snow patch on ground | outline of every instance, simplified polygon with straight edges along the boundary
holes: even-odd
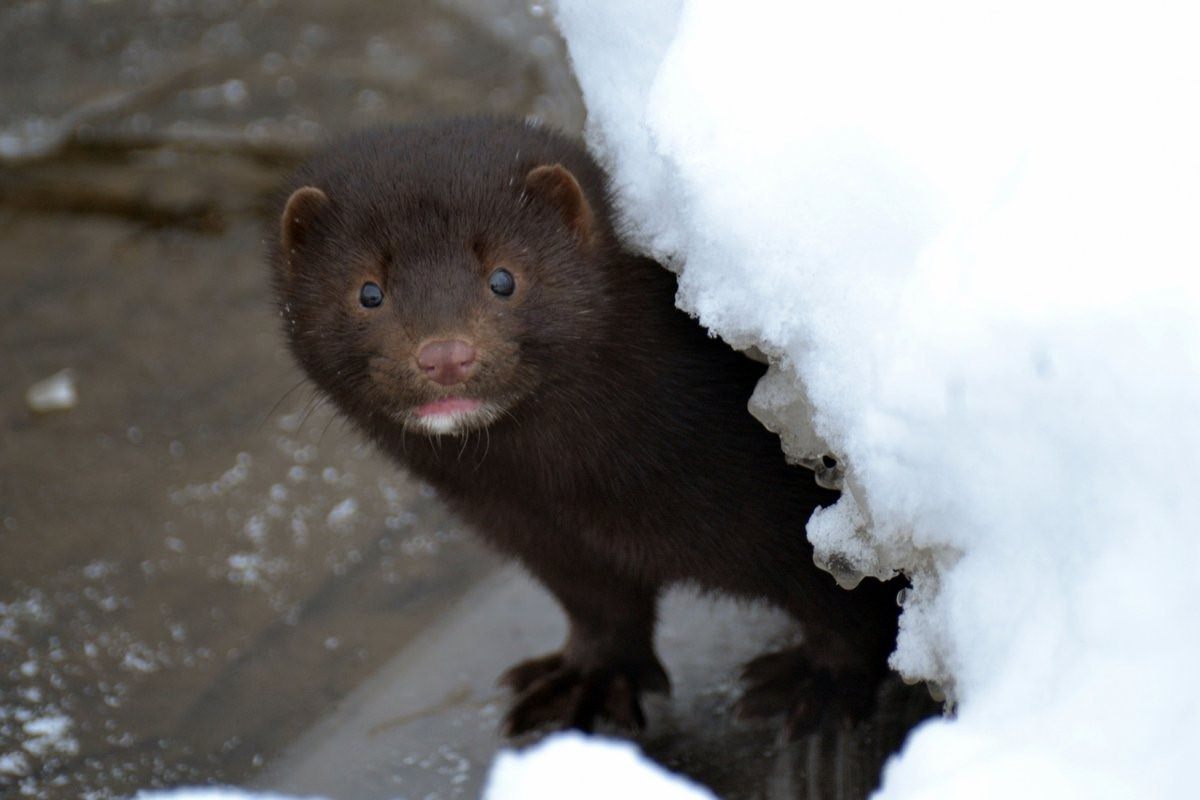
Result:
[[[327,516],[327,525],[336,531],[344,531],[348,529],[357,513],[358,509],[358,505],[356,499],[351,497],[343,500],[333,507]]]
[[[712,794],[691,782],[670,773],[645,759],[633,743],[589,737],[576,733],[566,733],[551,737],[522,752],[504,751],[495,760],[484,794],[484,800],[558,800],[567,796],[578,800],[611,800],[615,798],[654,798],[658,800],[716,800]]]
[[[751,406],[801,463],[836,453],[847,493],[808,525],[820,562],[846,583],[903,568],[911,578],[894,666],[909,677],[936,681],[957,701],[958,718],[923,725],[885,775],[883,796],[1181,796],[1190,793],[1200,740],[1200,702],[1194,685],[1200,642],[1194,611],[1200,588],[1200,494],[1193,486],[1200,438],[1200,125],[1200,52],[1194,45],[1196,10],[1185,3],[1012,2],[992,9],[939,0],[907,3],[561,1],[558,17],[589,109],[589,144],[611,170],[630,241],[680,272],[680,304],[737,347],[757,347],[773,363]]]
[[[70,734],[73,724],[71,718],[62,714],[51,714],[27,720],[22,727],[26,736],[23,746],[26,751],[35,756],[44,756],[52,752],[71,755],[77,752],[78,746],[76,741]]]

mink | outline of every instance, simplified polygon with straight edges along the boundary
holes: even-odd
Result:
[[[748,686],[736,709],[743,718],[784,714],[787,734],[806,733],[832,714],[859,718],[869,710],[896,637],[898,583],[868,580],[849,592],[815,566],[804,526],[815,509],[835,502],[839,494],[817,485],[811,471],[787,463],[778,439],[748,414],[747,402],[765,367],[723,344],[677,306],[673,273],[622,244],[607,176],[582,146],[563,134],[526,122],[473,117],[370,130],[333,144],[299,169],[286,188],[270,254],[274,285],[290,350],[312,381],[364,435],[409,472],[429,484],[493,549],[518,562],[557,598],[570,626],[560,650],[517,664],[500,678],[515,694],[503,726],[510,736],[543,726],[591,729],[600,719],[635,730],[645,724],[641,694],[669,691],[669,679],[655,651],[656,604],[666,587],[681,584],[775,604],[800,621],[802,644],[749,662],[742,676]]]

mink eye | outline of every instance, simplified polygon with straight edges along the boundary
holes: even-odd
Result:
[[[489,276],[489,286],[492,292],[498,296],[507,297],[512,295],[515,289],[515,279],[509,271],[503,268],[498,268]]]
[[[359,298],[361,305],[366,308],[375,308],[382,304],[384,295],[381,288],[375,282],[367,282],[361,287]]]

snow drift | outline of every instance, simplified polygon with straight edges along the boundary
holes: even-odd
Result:
[[[611,170],[630,241],[680,272],[679,304],[737,347],[758,347],[773,363],[751,405],[793,458],[812,464],[826,451],[837,455],[846,495],[807,526],[821,563],[845,583],[902,569],[911,577],[893,664],[903,675],[946,687],[958,716],[919,728],[885,776],[883,796],[1179,796],[1189,793],[1200,747],[1200,621],[1200,492],[1194,488],[1200,439],[1200,59],[1190,7],[1182,3],[1068,3],[670,2],[561,0],[558,16],[587,102],[589,145]]]

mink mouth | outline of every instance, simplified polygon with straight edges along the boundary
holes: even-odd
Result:
[[[447,396],[420,406],[414,409],[412,413],[419,418],[473,413],[481,409],[485,402],[474,398],[454,396]]]
[[[397,415],[398,420],[410,431],[437,435],[458,435],[486,427],[500,417],[505,408],[498,403],[459,395],[448,395],[409,409]]]
[[[409,432],[424,435],[462,435],[490,426],[510,409],[519,396],[503,387],[492,387],[486,382],[474,380],[453,386],[434,386],[430,381],[414,380],[415,375],[395,369],[391,359],[381,359],[372,365],[370,379],[373,389],[379,393],[377,402],[385,416]]]

